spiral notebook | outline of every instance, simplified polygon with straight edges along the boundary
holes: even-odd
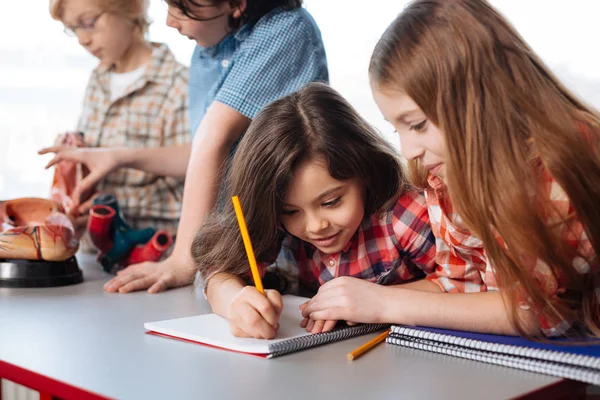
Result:
[[[558,339],[547,342],[536,342],[521,337],[485,334],[432,328],[401,326],[392,326],[392,330],[386,341],[391,344],[459,357],[467,359],[575,380],[600,386],[600,342],[591,339],[589,344],[569,344],[569,339]]]
[[[229,324],[227,320],[215,314],[209,314],[169,320],[145,323],[144,327],[149,333],[211,346],[223,349],[271,358],[346,339],[384,329],[390,325],[382,324],[365,324],[361,325],[336,327],[333,331],[315,334],[310,334],[299,326],[303,318],[298,307],[309,299],[290,295],[284,295],[283,299],[284,305],[280,320],[280,327],[275,338],[270,340],[234,337],[230,332]]]

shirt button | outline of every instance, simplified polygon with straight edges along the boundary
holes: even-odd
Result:
[[[523,310],[527,311],[531,309],[531,306],[526,302],[522,301],[520,302],[519,303],[519,308],[521,308]]]
[[[230,64],[229,60],[225,59],[221,61],[221,64],[223,68],[228,68],[229,64]]]
[[[335,260],[331,259],[329,262],[329,264],[331,267],[335,266],[336,263]]]

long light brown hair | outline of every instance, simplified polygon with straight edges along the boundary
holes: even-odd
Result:
[[[297,166],[307,160],[317,160],[326,162],[330,176],[340,181],[358,178],[365,186],[365,217],[389,209],[405,191],[407,180],[398,154],[336,91],[324,84],[312,83],[299,91],[274,102],[263,109],[252,122],[241,141],[233,158],[225,188],[228,200],[233,195],[239,196],[257,260],[268,264],[275,261],[281,245],[282,233],[280,218],[289,183]],[[237,275],[243,275],[250,271],[232,204],[228,201],[221,210],[216,210],[206,216],[192,246],[192,254],[195,264],[204,278],[211,272],[227,272]]]
[[[471,231],[483,241],[487,256],[494,267],[499,284],[508,301],[511,322],[522,335],[526,329],[517,316],[518,298],[517,282],[521,285],[537,311],[547,316],[578,321],[597,335],[600,320],[594,300],[594,280],[592,274],[579,274],[569,260],[574,259],[574,250],[562,241],[556,228],[547,224],[544,216],[555,211],[540,181],[542,170],[547,170],[566,192],[576,213],[583,226],[596,254],[600,249],[600,165],[597,151],[600,122],[598,113],[578,99],[557,79],[505,18],[483,0],[417,0],[408,5],[386,31],[375,48],[369,68],[372,84],[376,90],[402,91],[416,102],[430,120],[445,133],[447,186],[452,204]],[[555,277],[566,280],[566,291],[557,302],[551,301],[523,265],[520,255],[526,254],[537,257],[550,266]],[[424,172],[417,162],[411,162],[410,169],[418,184],[425,185]],[[508,251],[498,242],[495,234],[500,234]],[[598,262],[595,256],[589,261],[594,269]]]

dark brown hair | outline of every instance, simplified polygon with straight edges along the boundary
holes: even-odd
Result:
[[[511,320],[516,329],[525,334],[523,323],[517,317],[519,291],[523,290],[536,311],[553,319],[561,318],[582,323],[592,332],[597,333],[600,320],[594,290],[593,274],[580,274],[570,262],[578,253],[568,245],[554,225],[547,223],[547,215],[557,215],[557,210],[542,185],[542,174],[547,170],[567,193],[575,212],[567,221],[554,221],[560,224],[579,218],[596,255],[600,249],[600,165],[597,151],[600,123],[598,113],[583,103],[562,84],[506,20],[484,0],[418,0],[411,3],[388,28],[375,48],[369,70],[374,90],[403,92],[416,102],[426,115],[445,135],[447,184],[452,204],[469,228],[483,241],[487,255],[493,266],[503,294],[509,300]],[[559,282],[565,282],[566,292],[553,302],[522,263],[523,254],[535,257],[548,265]],[[411,163],[412,172],[422,186],[426,183],[418,161]],[[586,260],[595,268],[599,260],[588,253]],[[497,234],[502,238],[508,250],[497,241]]]
[[[299,91],[274,102],[263,109],[252,122],[241,141],[233,159],[226,185],[227,200],[233,195],[239,196],[256,257],[258,262],[269,263],[274,261],[280,249],[281,231],[280,216],[282,212],[283,200],[295,169],[302,161],[319,159],[325,162],[332,178],[342,181],[357,178],[365,185],[365,217],[391,207],[406,189],[404,172],[397,153],[336,91],[324,84],[312,83]],[[238,275],[246,274],[249,268],[233,207],[228,201],[222,210],[213,212],[206,216],[192,246],[193,259],[202,276],[206,277],[211,271],[227,272]]]
[[[230,18],[229,22],[230,28],[235,29],[239,28],[248,21],[257,21],[269,12],[276,8],[280,8],[287,10],[298,8],[302,6],[302,0],[247,0],[247,4],[245,9],[242,13],[242,17],[238,19]],[[204,19],[196,14],[191,10],[191,6],[200,7],[204,5],[193,0],[165,0],[171,5],[177,8],[190,19],[202,21]],[[228,2],[233,6],[239,8],[240,6],[240,0],[205,0],[212,5]]]

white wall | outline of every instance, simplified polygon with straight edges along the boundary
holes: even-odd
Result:
[[[76,40],[63,34],[61,24],[50,19],[45,0],[36,2],[39,7],[32,7],[32,2],[19,1],[3,2],[0,18],[0,129],[0,199],[28,196],[47,196],[52,174],[42,168],[50,158],[37,156],[36,150],[51,143],[56,133],[74,128],[87,78],[95,63],[94,59],[78,46]],[[600,35],[600,25],[594,20],[600,10],[600,3],[587,0],[573,0],[568,3],[537,0],[496,0],[491,2],[509,17],[529,42],[569,86],[595,106],[600,107],[600,57],[597,40]],[[338,0],[305,0],[306,6],[320,25],[328,54],[331,82],[368,120],[380,129],[386,138],[397,143],[390,126],[383,121],[371,98],[367,77],[367,67],[371,51],[380,35],[406,2],[401,0],[342,1]],[[151,16],[155,21],[150,30],[151,39],[168,43],[180,61],[188,65],[194,44],[165,25],[166,9],[160,0],[151,0]]]

